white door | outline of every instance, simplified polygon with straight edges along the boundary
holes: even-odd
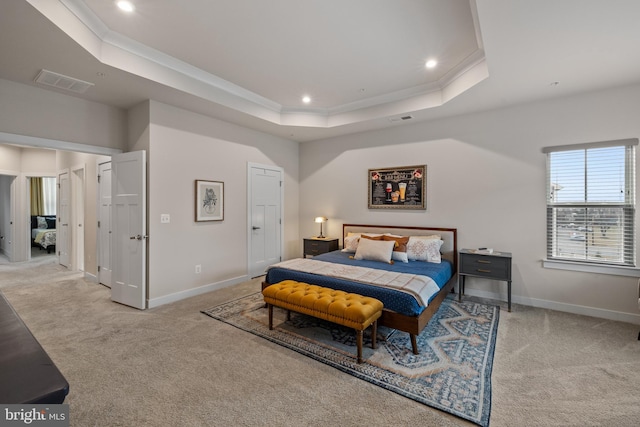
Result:
[[[85,236],[83,223],[85,219],[84,206],[84,202],[85,196],[84,191],[85,187],[84,182],[84,167],[79,168],[73,168],[71,173],[72,195],[71,200],[73,208],[72,221],[72,245],[74,256],[72,262],[72,270],[84,271],[84,242]]]
[[[58,172],[58,205],[56,240],[56,247],[60,264],[68,268],[70,264],[70,216],[71,198],[69,169]]]
[[[112,246],[111,250],[112,274],[111,299],[116,302],[142,309],[146,308],[146,250],[147,244],[146,237],[146,157],[144,151],[137,151],[112,156],[112,167],[111,171],[112,183]]]
[[[253,278],[265,274],[267,267],[281,260],[281,240],[282,226],[281,221],[282,199],[282,169],[277,167],[249,164],[249,194],[250,198],[249,227],[249,249],[250,253],[249,266],[249,275]]]
[[[98,282],[111,288],[112,273],[111,256],[111,211],[112,207],[111,196],[111,162],[98,164]]]

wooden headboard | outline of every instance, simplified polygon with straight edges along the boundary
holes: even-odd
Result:
[[[439,234],[444,242],[441,248],[442,257],[453,263],[454,272],[457,272],[457,228],[436,228],[422,227],[400,226],[369,225],[361,224],[343,224],[342,243],[349,232],[358,233],[388,233],[405,236],[425,236]]]

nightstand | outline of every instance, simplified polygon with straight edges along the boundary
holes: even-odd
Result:
[[[303,256],[305,259],[308,254],[313,256],[333,251],[338,249],[338,238],[304,238],[303,252]]]
[[[512,258],[512,254],[507,252],[479,253],[478,251],[470,249],[462,249],[459,254],[459,275],[460,279],[458,293],[458,298],[460,302],[465,288],[465,280],[466,276],[478,277],[501,281],[506,281],[508,285],[508,311],[511,312]]]

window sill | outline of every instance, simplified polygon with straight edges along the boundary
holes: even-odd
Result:
[[[589,264],[567,261],[543,259],[542,262],[543,267],[546,268],[585,272],[632,277],[640,277],[640,269],[635,267],[613,266]]]

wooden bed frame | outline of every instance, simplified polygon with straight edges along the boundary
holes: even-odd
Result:
[[[343,224],[343,242],[348,233],[388,233],[406,236],[431,235],[439,234],[444,242],[441,248],[442,258],[452,262],[453,273],[450,279],[422,313],[416,316],[407,316],[385,309],[377,324],[409,333],[414,354],[418,354],[417,337],[435,313],[448,293],[452,292],[458,279],[457,268],[457,228],[440,228],[393,226],[354,224]],[[265,281],[262,285],[263,289],[271,284]]]

